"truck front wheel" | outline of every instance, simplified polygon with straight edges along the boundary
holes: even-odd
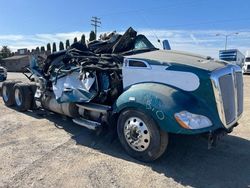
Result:
[[[134,109],[130,109],[122,112],[119,117],[118,120],[117,130],[119,139],[122,145],[128,153],[131,156],[141,161],[148,162],[155,160],[161,156],[167,148],[168,142],[168,133],[161,131],[153,119],[142,112]]]
[[[14,96],[15,102],[17,109],[17,110],[22,112],[26,111],[30,109],[32,105],[32,101],[33,97],[32,96],[32,92],[30,86],[28,84],[20,83],[16,83],[14,87]]]

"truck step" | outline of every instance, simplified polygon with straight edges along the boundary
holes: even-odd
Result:
[[[81,118],[75,118],[77,119],[73,119],[73,122],[79,125],[87,128],[92,130],[96,130],[97,128],[101,126],[101,123],[89,120],[88,120]]]
[[[83,104],[78,104],[76,105],[80,108],[86,109],[84,110],[94,111],[102,113],[106,113],[112,109],[111,106],[103,105],[92,103],[85,103]]]

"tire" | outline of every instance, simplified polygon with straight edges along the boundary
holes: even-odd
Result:
[[[29,84],[29,85],[33,95],[35,95],[37,87],[36,83],[32,82],[30,83]]]
[[[161,131],[153,119],[142,112],[134,109],[130,109],[122,112],[119,116],[117,126],[117,131],[119,139],[122,145],[129,155],[138,160],[145,162],[150,162],[155,160],[159,158],[165,151],[167,147],[168,143],[168,133]],[[135,131],[140,131],[138,132]]]
[[[32,94],[31,101],[32,101],[31,108],[31,110],[34,110],[38,108],[36,105],[35,99],[35,95],[37,88],[37,87],[36,83],[32,82],[30,83],[29,84]]]
[[[18,111],[23,112],[28,110],[31,109],[33,101],[33,97],[30,85],[22,83],[16,83],[14,87],[14,98],[16,106]]]
[[[17,81],[7,81],[3,82],[1,91],[1,95],[5,104],[5,105],[9,107],[14,105],[15,104],[14,93],[14,86],[16,83],[20,83]]]

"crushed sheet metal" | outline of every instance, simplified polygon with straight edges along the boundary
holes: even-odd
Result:
[[[96,78],[95,76],[91,77],[89,73],[85,73],[85,77],[84,78],[80,80],[79,77],[79,72],[74,72],[70,74],[57,80],[57,82],[53,84],[53,90],[56,97],[56,100],[58,100],[61,102],[66,102],[69,100],[73,102],[86,102],[93,98],[95,96],[95,92],[90,92],[91,87],[94,85]]]

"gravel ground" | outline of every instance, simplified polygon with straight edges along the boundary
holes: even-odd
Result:
[[[27,81],[28,79],[27,80],[26,75],[25,77],[22,73],[8,72],[7,77],[8,80],[16,80]]]
[[[13,109],[4,106],[1,99],[0,102],[0,187],[110,187],[194,187],[250,187],[250,95],[250,75],[244,76],[245,84],[245,109],[244,114],[234,132],[222,139],[219,143],[217,147],[207,151],[207,141],[203,138],[199,136],[191,136],[171,135],[168,151],[158,160],[149,164],[142,163],[135,160],[128,156],[121,147],[118,140],[110,133],[106,131],[99,133],[93,132],[77,125],[73,124],[71,120],[59,115],[48,114],[44,112],[34,112],[20,113]],[[14,73],[10,73],[8,79],[26,79],[20,74]]]

